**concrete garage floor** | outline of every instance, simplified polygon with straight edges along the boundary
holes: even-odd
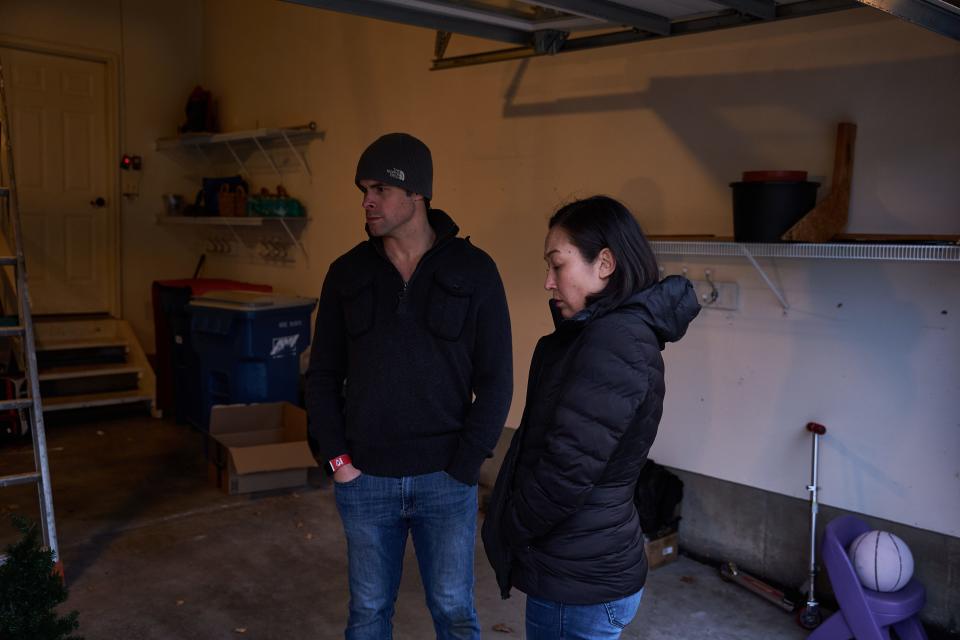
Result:
[[[299,490],[229,497],[209,484],[203,457],[203,438],[195,431],[167,420],[136,416],[47,426],[60,544],[71,596],[65,607],[80,611],[81,632],[88,640],[141,639],[332,639],[342,637],[347,601],[345,543],[330,488],[319,482]],[[735,586],[721,581],[713,568],[682,556],[678,561],[651,572],[639,614],[622,637],[632,639],[789,640],[807,637],[789,615]],[[478,543],[476,597],[484,638],[522,638],[523,594],[500,600],[492,572]],[[425,606],[410,543],[395,619],[395,639],[423,640],[434,637],[431,620]],[[35,491],[30,486],[0,489],[0,544],[4,547],[16,538],[8,517],[15,512],[37,518]],[[28,443],[0,446],[0,469],[4,474],[30,469],[31,453]]]

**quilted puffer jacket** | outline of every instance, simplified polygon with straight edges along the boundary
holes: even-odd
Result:
[[[633,497],[637,478],[656,435],[664,401],[664,367],[661,352],[666,342],[678,341],[701,309],[691,284],[685,278],[671,276],[628,299],[622,306],[602,313],[590,306],[558,326],[555,332],[539,340],[532,359],[524,414],[500,471],[482,530],[484,544],[505,599],[513,586],[532,596],[573,604],[595,604],[625,597],[642,589],[647,572],[642,533]]]

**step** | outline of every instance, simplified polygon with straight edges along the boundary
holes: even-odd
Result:
[[[121,393],[139,389],[142,375],[141,370],[135,367],[127,366],[114,366],[112,371],[108,365],[101,365],[102,369],[97,371],[90,370],[90,365],[82,367],[58,367],[59,371],[50,378],[45,378],[46,368],[40,375],[39,385],[41,396],[46,400],[58,397],[106,393]],[[83,368],[87,368],[86,375],[76,375],[62,372],[68,368],[72,368],[78,371]]]
[[[36,346],[37,352],[107,348],[128,348],[127,342],[122,337],[105,337],[103,338],[74,338],[37,340]]]
[[[155,376],[136,335],[127,321],[103,317],[90,318],[46,317],[34,323],[37,349],[38,378],[45,412],[145,402],[149,404],[153,415],[160,416],[154,406]]]
[[[140,402],[153,402],[153,395],[140,390],[133,390],[124,392],[108,393],[97,393],[46,398],[43,399],[43,412],[50,412],[64,410],[135,403]]]
[[[38,341],[36,346],[38,365],[42,372],[54,368],[91,366],[108,364],[119,365],[126,363],[129,352],[129,344],[124,338],[112,337],[98,337],[96,338],[70,338]]]
[[[40,382],[46,381],[108,376],[130,374],[140,375],[141,371],[138,367],[112,363],[96,365],[71,365],[45,368],[38,376]]]

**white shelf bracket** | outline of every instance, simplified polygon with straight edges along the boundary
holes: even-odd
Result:
[[[277,179],[282,182],[282,176],[280,171],[273,159],[263,146],[260,141],[258,137],[254,136],[252,138],[254,142],[262,154],[266,159],[277,176]]]
[[[226,140],[225,145],[230,152],[234,159],[237,163],[240,169],[241,173],[248,176],[250,175],[244,163],[228,140],[227,142]]]
[[[308,176],[312,183],[312,174],[303,155],[298,152],[284,129],[280,131],[280,132],[291,152],[297,159],[301,167]]]
[[[748,260],[759,274],[773,294],[776,296],[785,312],[789,309],[789,305],[781,291],[776,286],[768,276],[745,245],[741,244],[739,246],[742,253]]]
[[[298,247],[304,258],[306,265],[309,266],[309,255],[305,248],[298,238],[293,234],[285,219],[281,217],[278,219],[287,235],[294,244]]]
[[[244,247],[244,243],[233,225],[228,223],[226,224],[234,238],[237,242],[239,246]]]
[[[208,162],[208,157],[199,144],[192,146],[200,157],[203,163]]]

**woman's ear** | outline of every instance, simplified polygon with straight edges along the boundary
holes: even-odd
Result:
[[[602,249],[598,255],[599,265],[599,276],[604,279],[609,278],[614,272],[616,268],[616,260],[609,248]]]

